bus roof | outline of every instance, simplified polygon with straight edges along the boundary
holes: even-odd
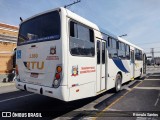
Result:
[[[94,29],[102,33],[112,37],[113,38],[118,39],[118,40],[123,42],[138,49],[143,50],[143,49],[131,43],[124,39],[113,34],[105,29],[103,29],[104,27],[103,28],[98,26],[94,23],[80,16],[75,13],[74,13],[71,11],[63,7],[59,7],[59,8],[52,9],[41,13],[37,14],[26,19],[22,22],[19,24],[21,24],[26,21],[40,15],[50,12],[57,10],[59,10],[64,11],[64,12],[67,16],[76,20],[77,19],[79,21],[83,21],[83,25],[84,23],[85,25]]]
[[[131,43],[124,39],[120,37],[118,37],[118,41],[119,40],[133,47],[143,51],[143,49]]]

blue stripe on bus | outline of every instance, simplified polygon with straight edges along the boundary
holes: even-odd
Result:
[[[128,71],[123,64],[121,59],[114,58],[112,59],[118,68],[122,71],[128,73]]]

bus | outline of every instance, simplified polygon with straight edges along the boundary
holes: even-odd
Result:
[[[116,91],[120,91],[122,84],[135,78],[143,75],[145,70],[144,59],[144,54],[143,49],[125,40],[120,37],[118,37],[107,31],[102,29],[95,24],[72,12],[65,8],[61,7],[56,9],[55,9],[35,15],[21,22],[19,30],[17,46],[16,57],[16,87],[21,90],[25,90],[31,92],[55,98],[64,101],[71,101],[94,96],[98,95],[112,88]]]

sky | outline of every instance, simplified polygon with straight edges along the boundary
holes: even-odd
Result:
[[[150,52],[152,47],[153,49],[154,47],[155,55],[160,57],[160,24],[160,0],[81,0],[81,2],[70,7],[68,9],[77,14],[85,18],[101,27],[101,28],[105,29],[118,36],[125,34],[127,34],[128,35],[123,37],[123,38],[132,43],[144,49],[147,55],[147,56],[151,56]],[[42,12],[59,7],[64,7],[62,6],[67,5],[77,0],[0,0],[0,22],[17,26],[19,26],[20,20],[19,18],[21,17],[25,19],[41,12]]]

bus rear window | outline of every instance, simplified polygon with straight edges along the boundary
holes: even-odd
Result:
[[[60,16],[58,11],[54,11],[54,12],[47,13],[36,17],[25,22],[21,24],[18,39],[18,45],[28,44],[30,43],[41,42],[49,40],[55,40],[60,39]]]

